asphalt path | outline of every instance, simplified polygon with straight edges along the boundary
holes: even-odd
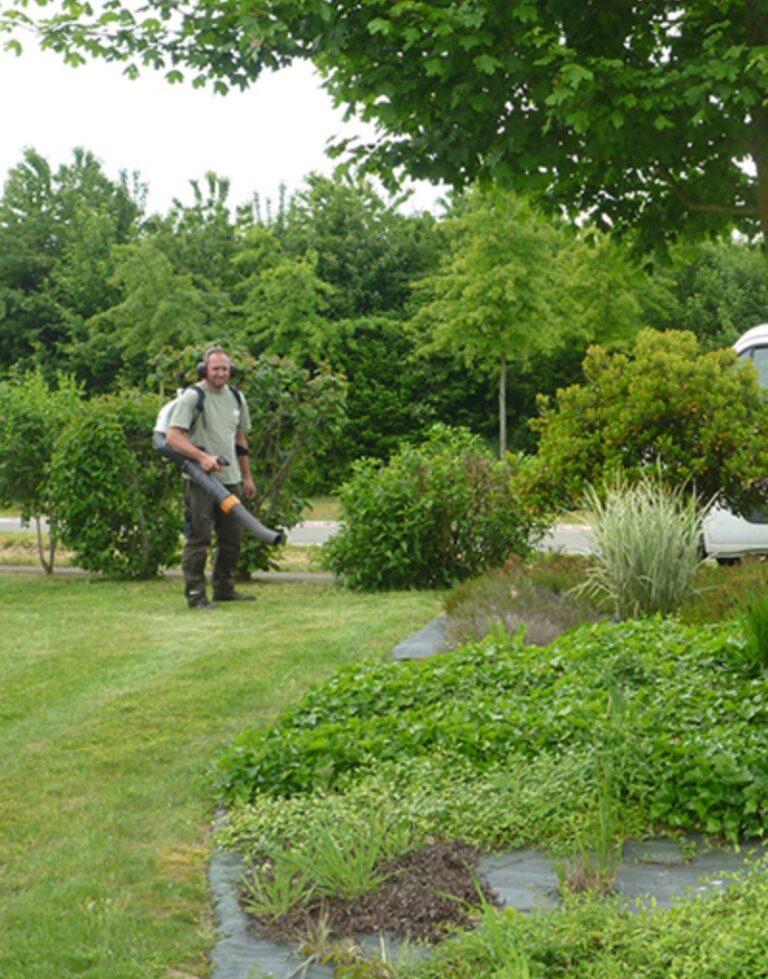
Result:
[[[589,538],[585,527],[577,524],[560,524],[543,538],[541,548],[569,553],[589,553],[591,549]],[[338,530],[339,524],[335,521],[306,521],[297,525],[288,532],[288,542],[295,545],[319,545],[324,543]],[[26,528],[22,528],[20,519],[16,517],[2,517],[0,521],[0,533],[19,531]]]

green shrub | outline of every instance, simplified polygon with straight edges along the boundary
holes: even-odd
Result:
[[[341,488],[342,529],[323,549],[327,564],[348,587],[367,590],[444,587],[502,563],[512,552],[526,553],[533,526],[511,490],[509,468],[491,457],[467,430],[435,426],[423,446],[402,448],[386,466],[369,459],[356,464],[353,478]]]
[[[641,806],[648,822],[728,836],[763,833],[768,807],[768,692],[765,681],[746,677],[739,664],[744,640],[737,625],[691,628],[672,621],[655,619],[586,626],[558,638],[546,651],[498,633],[478,645],[420,662],[367,664],[344,669],[325,685],[313,691],[268,730],[243,734],[219,764],[222,787],[228,798],[244,801],[263,793],[280,797],[351,785],[385,762],[431,757],[458,758],[484,772],[513,755],[529,760],[567,751],[586,756],[612,737],[607,707],[609,692],[618,684],[623,694],[623,752],[628,761],[617,767],[616,792],[623,805]]]
[[[658,332],[643,330],[638,334],[631,354],[610,354],[600,346],[591,347],[584,362],[584,383],[559,390],[555,404],[540,399],[541,418],[534,424],[541,437],[534,467],[520,474],[521,492],[547,510],[577,505],[587,484],[597,485],[619,472],[635,480],[657,459],[666,484],[672,488],[686,485],[702,500],[716,499],[739,513],[762,503],[762,482],[768,467],[768,407],[753,366],[739,363],[732,349],[702,353],[693,334],[678,331]]]
[[[694,498],[678,490],[666,489],[658,478],[645,474],[633,486],[618,477],[601,495],[591,486],[586,493],[587,520],[597,549],[587,573],[587,581],[580,589],[597,598],[606,598],[619,618],[659,613],[668,614],[676,612],[695,588],[695,577],[701,563],[700,552],[703,513]]]
[[[151,434],[159,405],[157,397],[137,391],[123,391],[118,394],[100,397],[86,403],[64,428],[57,439],[51,467],[50,496],[60,524],[62,541],[75,552],[76,563],[88,570],[126,578],[143,578],[155,576],[160,568],[173,563],[178,555],[181,526],[180,501],[180,479],[176,471],[151,446]]]

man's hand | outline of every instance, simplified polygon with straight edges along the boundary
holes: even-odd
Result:
[[[244,494],[248,499],[253,499],[256,494],[256,489],[254,481],[251,477],[246,477],[243,482],[243,486]]]
[[[206,453],[199,460],[199,464],[204,471],[208,473],[221,471],[222,467],[218,457]]]

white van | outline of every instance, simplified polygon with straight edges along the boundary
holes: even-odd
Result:
[[[739,517],[725,509],[716,506],[707,516],[703,524],[704,550],[707,556],[713,557],[721,564],[735,563],[742,556],[748,554],[768,555],[768,510],[758,510],[745,517]],[[740,359],[751,359],[756,365],[762,386],[768,387],[768,324],[761,324],[749,330],[738,339],[734,345]]]

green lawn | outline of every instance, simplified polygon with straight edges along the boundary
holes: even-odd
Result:
[[[214,939],[205,876],[214,803],[207,773],[215,756],[243,727],[263,724],[342,664],[363,657],[384,657],[398,640],[425,624],[440,608],[435,593],[402,593],[361,597],[316,584],[276,584],[251,586],[259,601],[206,614],[189,613],[183,604],[180,582],[122,583],[4,573],[0,581],[0,976],[15,979],[186,977],[207,975],[206,952]]]

